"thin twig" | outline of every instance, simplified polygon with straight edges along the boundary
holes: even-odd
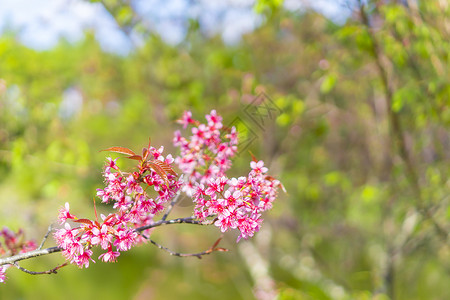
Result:
[[[44,244],[53,228],[52,229],[52,224],[50,224],[48,228],[48,230],[43,239],[41,243],[37,249],[37,250],[41,250]]]
[[[57,271],[63,267],[67,266],[68,264],[68,262],[62,264],[52,269],[45,271],[37,272],[28,270],[20,266],[19,266],[17,262],[15,262],[13,263],[15,267],[24,272],[33,275],[52,274],[57,274]]]
[[[178,192],[176,196],[174,198],[170,204],[167,208],[167,211],[166,212],[161,219],[161,220],[165,221],[167,217],[170,213],[175,205],[180,195],[180,192]]]
[[[178,200],[181,194],[181,190],[182,189],[178,190],[178,191],[176,195],[171,202],[162,218],[160,219],[163,221],[165,221],[168,216],[171,212]],[[182,180],[183,179],[183,175],[181,175],[180,180]]]
[[[196,257],[200,259],[202,258],[202,256],[211,254],[213,252],[217,251],[224,252],[228,251],[228,249],[217,247],[222,238],[221,236],[209,249],[208,249],[204,251],[196,253],[181,253],[173,251],[168,248],[163,246],[151,239],[147,236],[143,234],[140,235],[144,237],[144,238],[148,240],[154,245],[160,249],[161,249],[167,252],[171,255],[173,256],[184,257]]]

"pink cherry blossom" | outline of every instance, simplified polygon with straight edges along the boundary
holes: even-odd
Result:
[[[264,162],[260,160],[260,161],[257,162],[253,161],[250,164],[251,168],[257,173],[265,173],[269,170],[265,167],[264,166]]]
[[[181,119],[177,121],[178,123],[182,124],[184,129],[190,124],[194,122],[194,120],[192,118],[192,113],[189,111],[185,111]]]
[[[125,251],[129,250],[136,242],[137,233],[132,230],[122,229],[118,229],[120,230],[118,234],[116,235],[116,239],[114,243],[114,246],[116,246],[118,250]]]
[[[238,223],[238,229],[240,230],[240,234],[237,239],[237,243],[242,238],[247,239],[253,236],[255,232],[259,231],[260,225],[263,219],[259,219],[260,215],[253,215],[249,216],[245,214],[244,214],[237,219]]]
[[[238,142],[236,128],[232,128],[225,134],[220,133],[223,126],[221,118],[214,109],[210,114],[206,116],[207,123],[203,124],[193,119],[191,113],[185,115],[185,121],[188,116],[190,121],[182,122],[185,129],[189,123],[193,126],[191,130],[192,134],[189,138],[183,137],[179,131],[176,132],[173,141],[175,146],[180,148],[181,156],[175,157],[175,161],[188,180],[182,189],[195,202],[194,215],[200,220],[204,220],[208,217],[216,217],[215,225],[221,228],[222,232],[236,228],[240,231],[238,241],[242,238],[246,239],[252,236],[259,230],[261,222],[261,212],[272,208],[272,203],[277,196],[277,189],[282,184],[278,181],[265,176],[268,170],[263,161],[253,161],[249,164],[251,169],[248,175],[237,178],[228,178],[226,172],[231,166],[231,158],[236,154]]]
[[[75,236],[79,233],[78,232],[75,228],[75,230],[71,229],[71,227],[69,223],[65,223],[65,228],[57,230],[53,235],[56,241],[59,245],[60,247],[65,248],[74,241]]]
[[[110,158],[107,158],[107,164],[106,164],[104,172],[106,173],[110,173],[111,171],[111,169],[118,170],[118,166],[116,164],[116,160],[118,159],[114,159],[114,160]]]
[[[230,228],[236,228],[238,223],[236,219],[236,212],[234,211],[230,211],[229,209],[225,209],[219,214],[218,215],[218,219],[215,223],[214,222],[215,226],[220,227],[222,232],[226,231]]]
[[[109,251],[104,253],[99,256],[99,259],[101,259],[105,262],[116,262],[117,258],[120,254],[120,252],[116,251],[112,251],[112,249],[109,249]]]
[[[110,244],[112,239],[112,235],[108,234],[108,226],[104,224],[103,223],[100,230],[96,227],[95,226],[92,230],[91,244],[94,245],[100,245],[102,249],[107,249]]]
[[[60,222],[60,224],[64,224],[65,223],[67,219],[73,219],[76,217],[69,213],[69,210],[70,206],[68,202],[66,202],[65,205],[65,207],[60,209],[59,212],[58,218]]]
[[[6,279],[6,275],[5,272],[7,268],[7,265],[3,265],[1,266],[0,267],[0,283],[4,283]]]
[[[91,257],[93,253],[91,250],[83,250],[82,253],[74,257],[72,261],[74,263],[80,268],[84,267],[87,268],[89,267],[89,260],[90,260],[95,263],[95,262]]]
[[[107,158],[103,173],[105,185],[102,189],[97,189],[97,195],[103,204],[111,204],[113,212],[107,215],[100,215],[101,219],[90,220],[85,218],[79,218],[70,212],[69,203],[59,210],[58,219],[63,227],[52,234],[67,260],[81,268],[88,267],[92,258],[92,247],[100,247],[107,251],[98,257],[105,262],[115,262],[122,251],[127,251],[137,244],[147,241],[144,237],[138,234],[136,229],[158,222],[157,217],[181,191],[191,197],[194,204],[194,216],[201,221],[209,219],[223,232],[233,229],[240,230],[238,240],[251,238],[259,229],[262,222],[261,212],[271,209],[281,183],[266,174],[268,170],[263,161],[251,161],[249,175],[236,178],[229,178],[226,173],[232,165],[232,158],[236,155],[238,141],[236,128],[226,129],[222,123],[222,117],[213,109],[206,117],[206,122],[202,123],[194,119],[191,112],[185,112],[178,123],[182,124],[184,129],[191,125],[190,137],[183,137],[180,131],[176,131],[173,140],[174,145],[180,149],[180,155],[174,157],[170,154],[164,155],[164,147],[156,148],[150,145],[143,150],[142,156],[134,155],[140,161],[132,172],[122,171],[117,163],[117,159]],[[8,237],[9,243],[14,243],[15,235],[3,229],[3,236]],[[180,177],[171,170],[173,165],[177,165],[181,172]],[[149,237],[153,229],[146,229],[142,233]],[[28,243],[24,250],[31,249],[36,244]],[[0,282],[5,271],[0,270]],[[113,246],[118,250],[113,252]]]

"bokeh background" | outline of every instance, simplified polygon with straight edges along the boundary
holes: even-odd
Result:
[[[171,141],[177,118],[188,108],[198,120],[215,108],[224,117],[224,124],[235,124],[242,130],[241,139],[251,141],[234,161],[233,176],[248,172],[249,150],[264,162],[285,186],[288,194],[281,194],[272,211],[266,213],[262,230],[252,240],[235,243],[236,235],[228,232],[220,245],[230,250],[199,259],[173,257],[149,244],[122,254],[117,264],[97,262],[88,269],[64,268],[56,275],[32,276],[11,268],[7,271],[8,281],[0,287],[0,299],[276,299],[448,299],[450,295],[449,199],[450,141],[450,3],[442,0],[329,1],[261,0],[256,1],[128,0],[83,1],[79,0],[23,1],[3,0],[0,4],[0,226],[26,230],[27,237],[40,241],[50,224],[56,221],[58,209],[69,201],[75,214],[92,217],[96,189],[103,186],[101,170],[106,154],[98,150],[120,145],[139,151],[151,137],[153,145],[164,145],[167,152],[174,151]],[[220,235],[219,228],[178,225],[155,229],[153,239],[177,252],[197,252],[209,248]],[[25,267],[38,271],[47,270],[64,261],[59,253],[21,263]],[[186,198],[174,211],[173,217],[190,215],[192,207]],[[254,120],[248,113],[256,109],[261,114]],[[108,211],[109,207],[97,204],[99,210]],[[264,102],[253,102],[262,94]]]

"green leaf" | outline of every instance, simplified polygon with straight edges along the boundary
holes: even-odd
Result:
[[[285,0],[257,0],[254,6],[254,10],[258,13],[262,13],[266,10],[270,10],[272,11],[277,9],[280,8],[284,1]]]
[[[397,113],[398,112],[403,108],[403,102],[402,98],[399,93],[395,93],[393,98],[392,103],[391,109],[395,112]]]
[[[337,80],[337,76],[334,74],[330,74],[326,76],[325,77],[322,82],[320,88],[321,93],[323,94],[327,94],[332,91],[335,85]]]
[[[282,113],[281,115],[277,117],[276,121],[279,126],[284,127],[290,124],[291,122],[291,117],[286,113]]]

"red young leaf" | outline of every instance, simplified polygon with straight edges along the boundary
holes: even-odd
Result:
[[[126,158],[131,159],[132,159],[140,161],[142,160],[142,156],[138,155],[133,155]]]
[[[251,151],[249,151],[250,155],[251,155],[252,159],[254,162],[258,162],[258,161]]]
[[[108,221],[112,218],[116,216],[115,214],[110,214],[110,216],[109,214],[103,222],[104,222],[104,223]]]
[[[151,145],[151,139],[149,136],[149,140],[148,149],[150,149]]]
[[[113,147],[106,149],[100,151],[107,151],[119,153],[128,155],[132,156],[136,155],[133,151],[127,148],[121,147]]]
[[[211,249],[215,249],[218,245],[222,239],[224,237],[222,236],[218,238],[211,248]]]
[[[95,198],[93,198],[93,202],[95,215],[96,216],[95,221],[97,225],[98,223],[98,217],[96,207]]]
[[[90,225],[93,225],[92,221],[88,219],[77,219],[79,220],[74,220],[74,222],[78,223],[82,223]]]
[[[151,144],[151,139],[149,136],[149,143],[147,148],[144,147],[142,152],[143,160],[147,160],[148,157],[150,153],[149,148],[150,150]]]
[[[149,154],[149,153],[148,149],[144,147],[142,150],[142,155],[144,160],[147,160],[147,158]]]
[[[169,183],[166,172],[165,173],[164,169],[157,164],[153,163],[157,160],[153,161],[151,161],[147,162],[150,167],[162,178],[168,187],[169,185]]]
[[[169,173],[174,176],[177,176],[177,174],[172,168],[169,164],[166,163],[159,160],[153,160],[152,162],[156,164],[160,167],[167,173]]]

